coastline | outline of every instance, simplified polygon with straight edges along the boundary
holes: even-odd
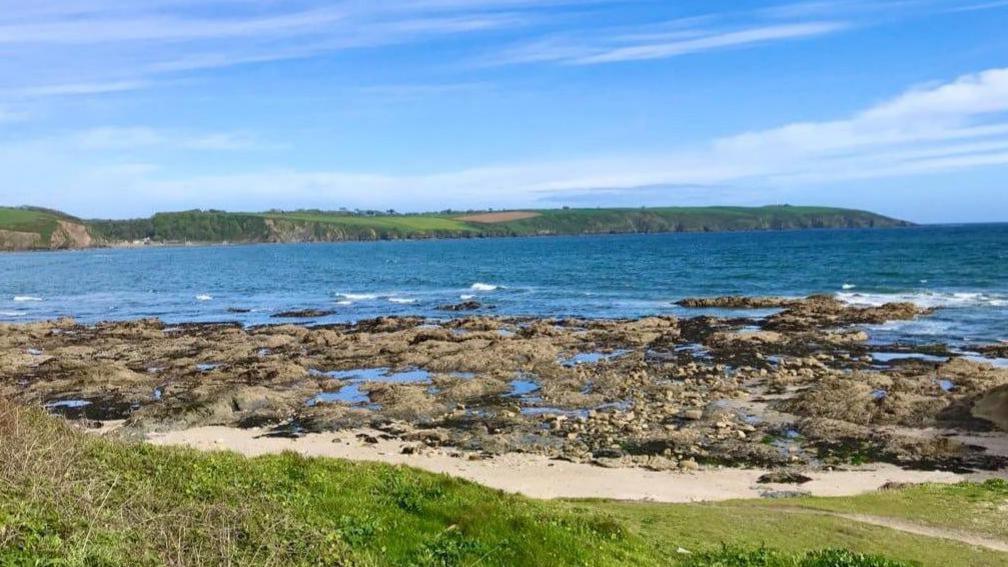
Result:
[[[211,246],[231,244],[392,241],[397,240],[444,240],[541,236],[581,236],[623,234],[762,232],[904,228],[918,225],[864,211],[818,207],[767,206],[757,207],[566,209],[484,213],[464,216],[439,214],[352,215],[318,211],[279,213],[230,213],[219,211],[190,211],[174,213],[159,213],[148,219],[107,220],[101,219],[82,220],[55,211],[31,210],[42,223],[67,223],[70,218],[80,234],[51,244],[42,234],[35,234],[36,245],[25,246],[15,239],[5,245],[0,237],[0,246],[6,251],[39,251],[100,248],[140,248],[150,246]],[[0,208],[26,214],[26,210]],[[0,236],[6,233],[0,225]]]
[[[682,305],[777,310],[767,317],[648,317],[624,320],[515,318],[472,315],[437,321],[416,317],[388,317],[324,326],[285,324],[258,327],[212,324],[168,326],[154,319],[79,325],[70,320],[0,326],[0,373],[17,379],[0,382],[0,396],[27,404],[38,404],[88,428],[123,419],[115,434],[132,438],[204,443],[218,435],[232,440],[222,445],[246,451],[255,436],[300,438],[317,434],[336,435],[321,446],[350,432],[372,445],[395,441],[384,453],[470,460],[516,459],[519,453],[544,470],[578,465],[575,476],[596,467],[625,471],[633,479],[644,472],[714,474],[723,467],[740,474],[729,493],[752,496],[755,470],[827,475],[867,465],[906,469],[906,479],[956,479],[953,473],[1005,475],[1008,470],[1008,422],[998,414],[1008,395],[1008,368],[996,367],[1005,345],[988,345],[985,358],[967,357],[934,345],[919,353],[900,345],[869,344],[861,325],[913,319],[932,310],[905,303],[853,307],[833,297],[735,297],[686,299]],[[470,473],[476,480],[493,477],[493,468]],[[380,458],[369,448],[351,458]],[[919,471],[945,471],[937,476],[916,476]],[[311,442],[304,450],[325,453]]]

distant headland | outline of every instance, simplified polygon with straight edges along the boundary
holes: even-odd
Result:
[[[252,213],[204,210],[158,213],[149,218],[117,220],[90,220],[78,218],[55,210],[36,207],[0,207],[0,251],[77,249],[101,247],[156,245],[327,242],[417,239],[641,233],[698,232],[907,227],[913,224],[865,211],[838,208],[776,205],[759,207],[562,208],[495,211],[444,211],[433,213],[397,213],[393,211],[305,210]]]

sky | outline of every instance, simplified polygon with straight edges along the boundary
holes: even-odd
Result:
[[[0,0],[0,204],[50,206],[87,218],[137,217],[159,211],[207,208],[246,211],[294,208],[427,210],[620,206],[813,204],[863,208],[918,222],[1008,222],[1008,0],[816,0],[781,2],[681,0]]]

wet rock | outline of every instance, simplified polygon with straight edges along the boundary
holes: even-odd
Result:
[[[336,312],[330,310],[314,309],[302,309],[298,310],[292,310],[279,312],[270,316],[274,318],[318,318],[332,315]]]
[[[472,311],[482,308],[483,306],[480,302],[472,300],[468,300],[454,304],[446,304],[438,306],[437,309],[441,311],[453,312]]]
[[[722,296],[724,297],[688,298],[676,302],[680,307],[691,308],[748,309],[781,308],[795,305],[803,301],[799,299],[778,297]]]

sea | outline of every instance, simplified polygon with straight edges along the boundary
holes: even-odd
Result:
[[[908,301],[937,309],[932,316],[870,327],[872,341],[962,345],[1008,341],[1008,223],[891,229],[579,236],[296,244],[276,244],[135,248],[0,254],[0,322],[28,322],[70,316],[84,323],[154,317],[169,323],[236,321],[249,326],[287,322],[330,324],[390,315],[415,315],[438,319],[468,314],[443,311],[438,307],[472,300],[484,306],[478,313],[521,316],[607,318],[634,318],[652,315],[693,316],[697,314],[734,315],[732,311],[683,309],[674,302],[693,296],[831,294],[853,304],[876,305],[892,301]],[[313,308],[332,313],[304,319],[277,319],[277,312]]]

